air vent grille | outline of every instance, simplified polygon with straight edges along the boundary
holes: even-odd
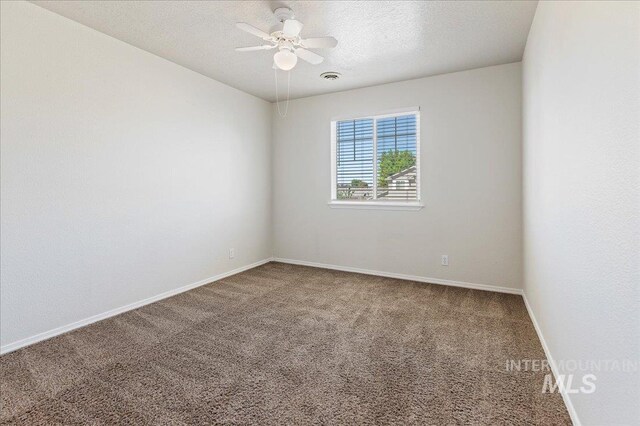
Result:
[[[336,80],[340,78],[341,74],[337,72],[325,72],[321,74],[320,77],[326,80]]]

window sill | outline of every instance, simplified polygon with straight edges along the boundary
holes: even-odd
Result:
[[[328,203],[329,207],[343,209],[356,209],[379,210],[391,210],[416,211],[421,209],[425,206],[419,202],[391,202],[369,201],[339,201],[335,200]]]

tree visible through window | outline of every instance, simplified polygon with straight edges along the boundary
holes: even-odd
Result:
[[[418,184],[418,128],[419,112],[370,117],[336,122],[334,138],[335,142],[335,199],[341,200],[368,201],[376,200],[385,201],[415,201],[419,199]]]

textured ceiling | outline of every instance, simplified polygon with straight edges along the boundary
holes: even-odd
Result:
[[[291,97],[296,98],[449,72],[520,61],[537,3],[524,1],[287,1],[33,1],[40,6],[229,85],[269,101],[275,101],[274,72],[272,68],[272,51],[234,52],[235,47],[263,44],[261,40],[235,28],[235,22],[244,21],[268,32],[277,23],[271,11],[277,7],[286,6],[292,8],[297,19],[304,23],[302,37],[333,35],[338,39],[338,46],[331,50],[313,49],[326,58],[321,65],[313,65],[300,61],[291,73]],[[325,81],[318,76],[324,71],[339,71],[343,77],[336,81]]]

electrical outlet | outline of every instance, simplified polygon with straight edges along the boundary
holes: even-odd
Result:
[[[229,259],[234,259],[235,257],[235,250],[234,248],[230,248],[229,251]]]
[[[442,255],[441,258],[441,265],[444,266],[448,266],[449,264],[449,262],[448,255]]]

